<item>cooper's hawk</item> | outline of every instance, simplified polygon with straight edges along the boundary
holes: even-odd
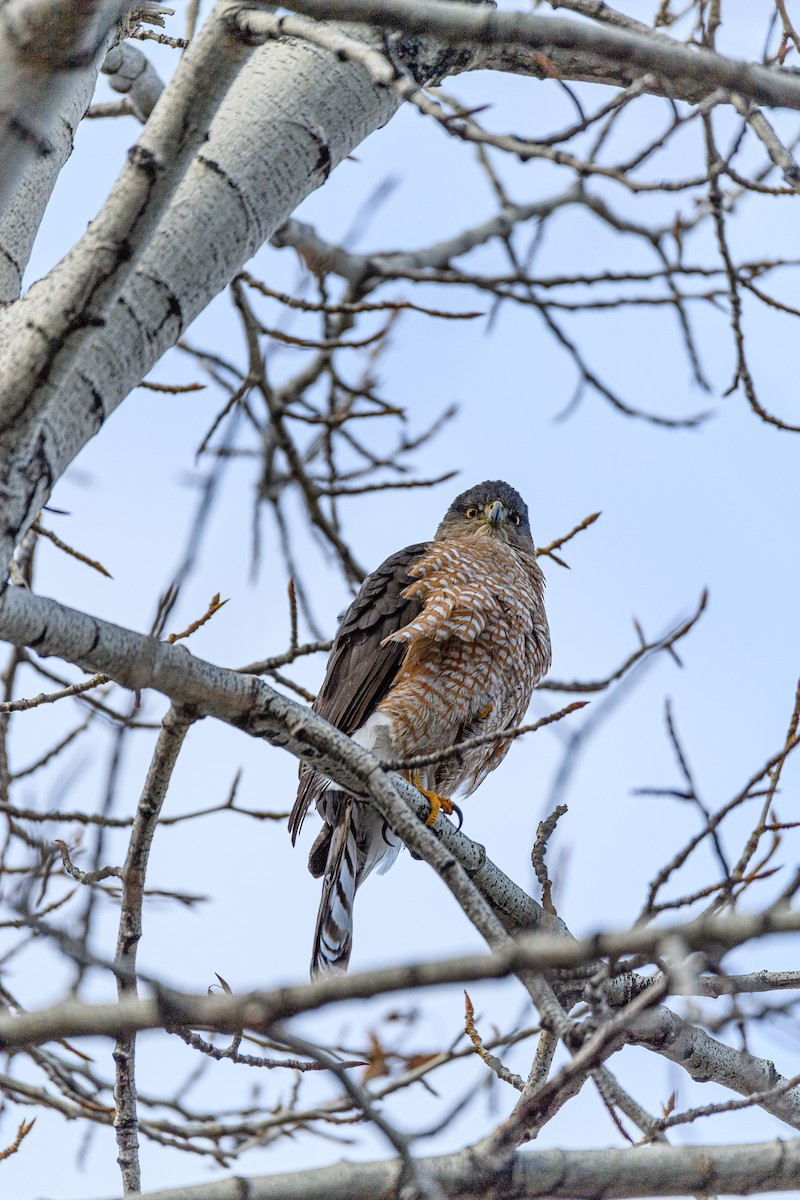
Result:
[[[526,506],[519,494],[504,481],[485,481],[456,497],[430,542],[411,545],[391,556],[367,578],[340,623],[314,710],[384,761],[434,753],[475,735],[509,728],[521,722],[535,685],[551,664],[550,636],[543,601],[544,577],[537,563]],[[376,810],[302,765],[297,797],[289,822],[293,842],[313,801],[325,823],[310,852],[309,869],[315,877],[325,876],[312,957],[311,973],[346,970],[352,944],[352,909],[355,892],[374,868],[389,869],[401,845]],[[419,771],[413,780],[432,801],[431,825],[441,804],[451,812],[450,796],[471,794],[504,757],[511,742],[496,739]]]

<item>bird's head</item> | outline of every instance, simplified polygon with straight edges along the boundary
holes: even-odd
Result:
[[[457,496],[446,513],[436,533],[436,539],[441,540],[477,536],[489,536],[505,542],[515,548],[532,553],[534,549],[530,527],[527,506],[517,491],[504,481],[495,480],[479,483]]]

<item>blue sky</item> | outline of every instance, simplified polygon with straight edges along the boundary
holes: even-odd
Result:
[[[654,308],[563,318],[593,366],[628,402],[670,416],[712,407],[715,416],[699,430],[669,432],[620,415],[589,393],[571,419],[556,420],[575,388],[575,370],[532,310],[504,304],[494,324],[437,322],[412,313],[402,318],[380,367],[384,398],[407,407],[412,425],[421,429],[446,405],[458,403],[458,417],[415,458],[421,476],[457,468],[457,479],[432,490],[392,492],[346,502],[344,527],[359,560],[372,567],[401,545],[429,537],[456,491],[485,478],[508,478],[529,503],[535,539],[545,544],[597,509],[603,517],[565,550],[570,572],[545,561],[556,679],[593,679],[613,669],[636,645],[633,616],[652,637],[689,613],[707,586],[709,609],[679,651],[685,668],[661,656],[602,724],[577,765],[552,849],[558,909],[575,933],[630,924],[656,871],[699,826],[690,806],[631,794],[635,787],[680,783],[663,727],[667,696],[708,807],[717,808],[783,743],[800,667],[795,503],[799,439],[758,422],[740,393],[722,398],[733,374],[733,346],[725,311],[692,310],[712,394],[693,384],[671,312]],[[112,571],[106,581],[44,543],[39,549],[38,591],[143,632],[180,558],[197,500],[194,451],[222,401],[217,389],[180,396],[136,390],[58,485],[51,503],[70,512],[46,524]],[[147,909],[139,964],[183,989],[203,991],[221,973],[237,991],[304,978],[319,890],[304,868],[313,821],[293,852],[284,828],[227,815],[158,832],[150,870],[150,883],[211,897],[195,910],[157,903]],[[360,249],[414,248],[460,230],[494,212],[495,202],[470,150],[405,110],[364,144],[297,213],[334,240],[347,230],[358,207],[388,177],[396,184],[363,233]],[[217,590],[230,602],[190,643],[193,653],[230,667],[282,650],[287,643],[286,576],[272,525],[262,513],[263,561],[257,579],[250,578],[251,517],[257,464],[245,459],[228,468],[201,555],[169,626],[177,630],[199,615]],[[404,854],[388,876],[370,880],[357,905],[353,968],[479,949],[480,940],[428,869]],[[465,804],[465,828],[518,883],[533,887],[530,849],[563,748],[557,728],[516,743],[501,768]],[[173,814],[222,800],[241,766],[240,804],[286,810],[292,805],[296,765],[287,755],[207,721],[190,733],[167,804]],[[112,1133],[98,1129],[80,1167],[76,1127],[44,1113],[22,1152],[2,1165],[10,1195],[93,1199],[119,1190]],[[108,190],[138,128],[128,120],[83,125],[37,243],[29,279],[40,276],[80,233]],[[542,134],[572,120],[572,108],[555,85],[481,74],[447,85],[467,104],[490,101],[489,127]],[[535,268],[542,274],[648,266],[653,259],[572,209],[556,215]],[[791,319],[746,300],[744,321],[762,403],[793,421],[799,414]],[[41,806],[95,804],[107,767],[112,733],[101,730],[94,760],[80,746],[22,786],[18,801]],[[798,197],[749,197],[731,222],[731,243],[741,259],[793,254]],[[680,1107],[721,1098],[716,1087],[695,1088],[671,1065],[628,1050],[620,1058],[620,1075],[653,1112],[676,1086]],[[295,508],[299,552],[319,623],[330,633],[349,593],[340,575],[303,528]],[[281,1142],[244,1160],[249,1173],[387,1152],[376,1134],[353,1148],[311,1139]],[[541,1145],[618,1144],[618,1136],[596,1097],[586,1093],[543,1132]],[[58,999],[67,979],[43,949],[9,963],[7,982],[29,1008]],[[410,1041],[437,1050],[457,1034],[463,1017],[459,988],[408,1001],[425,1010]],[[29,763],[80,714],[62,704],[18,717],[13,766]],[[171,1088],[194,1066],[190,1050],[152,1038],[140,1042],[141,1088]],[[243,340],[229,299],[222,297],[195,323],[190,339],[243,362]],[[208,1178],[205,1163],[144,1144],[143,1161],[147,1188]],[[326,1013],[303,1024],[304,1033],[363,1042],[365,1027],[394,1002]],[[537,162],[503,165],[513,198],[528,201],[567,187],[567,174]],[[637,197],[610,183],[601,192],[631,220],[693,212],[692,198]],[[510,1023],[525,1008],[521,988],[510,984],[470,989],[486,1027]],[[136,733],[126,747],[118,811],[132,813],[147,767],[153,734]],[[751,1112],[684,1134],[690,1140],[774,1137],[775,1123]],[[653,168],[654,177],[703,169],[700,133],[693,126]],[[296,286],[300,271],[291,251],[260,252],[250,269],[278,289]],[[482,1098],[444,1135],[420,1151],[454,1149],[490,1126]],[[638,145],[666,118],[664,102],[646,101],[634,107],[620,136]],[[487,308],[488,300],[465,290],[428,287],[412,293],[415,301],[455,309]],[[409,1129],[433,1122],[438,1106],[415,1092],[390,1111]],[[744,56],[760,41],[765,5],[736,16],[735,43]],[[209,1102],[223,1084],[241,1094],[252,1082],[221,1065],[197,1085]],[[789,965],[786,945],[766,943],[738,960],[763,967]],[[186,381],[197,374],[174,350],[153,370],[154,379]],[[716,259],[709,225],[687,240],[686,259],[708,264]],[[686,890],[715,880],[717,869],[703,850],[681,880]],[[796,820],[797,769],[787,764],[778,812]],[[799,1070],[796,1040],[772,1044],[770,1052],[786,1076]],[[752,805],[732,823],[725,846],[735,858],[751,827]],[[108,954],[114,945],[116,909],[105,904],[96,948]],[[276,1074],[260,1081],[265,1107],[288,1095],[290,1081]],[[318,656],[298,665],[293,675],[313,690],[323,675]],[[797,856],[789,834],[778,856],[787,877]],[[0,1127],[3,1143],[26,1111],[9,1108]],[[515,1097],[497,1085],[495,1119],[499,1121]],[[791,302],[795,278],[786,270],[774,290]],[[494,247],[473,260],[506,268]],[[532,704],[537,715],[557,705],[550,692]],[[110,838],[109,861],[122,861],[124,842]],[[275,367],[287,371],[299,358],[284,350]],[[144,45],[166,73],[168,53]],[[583,86],[579,95],[592,104],[600,91]],[[26,672],[24,694],[42,689]],[[462,1073],[447,1096],[470,1086]],[[775,122],[786,132],[797,124],[784,115]],[[652,5],[627,6],[644,20]],[[524,1073],[523,1052],[508,1057]],[[109,998],[107,982],[90,994]]]

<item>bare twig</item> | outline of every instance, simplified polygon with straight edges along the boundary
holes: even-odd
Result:
[[[201,617],[193,622],[182,632],[169,634],[166,639],[169,644],[173,644],[178,641],[189,637],[211,619],[224,605],[228,603],[228,600],[220,600],[220,593],[216,593],[212,598],[205,614]]]
[[[545,854],[548,841],[555,829],[557,822],[568,810],[567,805],[558,805],[546,820],[539,823],[536,838],[531,857],[536,876],[542,889],[542,905],[545,910],[553,915],[558,915],[552,900],[552,885],[545,862]]]
[[[534,732],[555,722],[586,706],[587,702],[578,701],[570,704],[564,708],[533,723],[481,735],[477,735],[432,754],[415,756],[407,759],[386,761],[382,763],[385,770],[406,771],[458,758],[465,752],[479,746],[502,740],[513,740],[528,733]]]
[[[519,1091],[524,1089],[524,1081],[520,1076],[506,1068],[499,1058],[492,1054],[486,1049],[474,1023],[474,1008],[469,995],[465,989],[465,1031],[476,1053],[501,1081],[508,1083]]]
[[[64,542],[55,534],[37,522],[33,527],[38,535],[46,538],[52,542],[55,546],[74,558],[90,567],[109,579],[114,577],[97,561],[92,559],[81,552],[74,549]]]
[[[46,704],[54,703],[62,699],[75,696],[80,696],[93,689],[109,682],[109,677],[102,674],[98,674],[83,682],[70,685],[56,692],[47,694],[42,693],[35,697],[20,699],[16,701],[8,701],[0,703],[0,712],[5,713],[24,711]]]

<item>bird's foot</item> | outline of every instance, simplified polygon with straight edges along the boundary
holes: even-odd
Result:
[[[425,822],[426,826],[432,827],[435,823],[441,810],[447,815],[451,815],[454,811],[458,813],[460,827],[462,817],[460,811],[451,799],[441,796],[437,793],[424,787],[421,782],[417,771],[406,771],[406,777],[428,801],[430,805],[430,812]]]

